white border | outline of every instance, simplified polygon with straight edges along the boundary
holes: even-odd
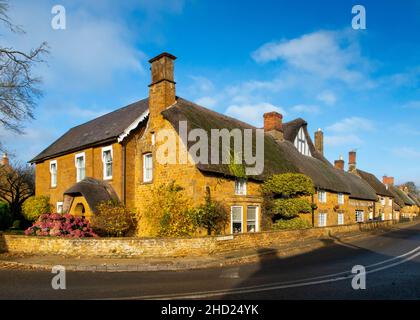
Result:
[[[123,133],[119,135],[118,140],[119,144],[120,143],[129,135],[131,131],[135,129],[139,124],[141,122],[149,115],[149,110],[147,110],[139,117],[126,128]]]
[[[233,232],[233,208],[241,208],[241,233],[243,233],[244,225],[244,210],[243,206],[238,205],[235,205],[231,206],[231,218],[230,216],[231,224],[231,234],[235,234]]]
[[[112,171],[112,175],[113,173],[113,165],[114,161],[113,152],[113,148],[111,144],[110,146],[104,147],[102,149],[101,155],[102,155],[103,173],[103,179],[105,180],[109,180],[113,179],[113,175],[109,176],[106,175],[106,169],[104,156],[104,152],[107,151],[111,151],[111,155],[112,163],[111,161]]]
[[[63,202],[57,202],[56,205],[56,210],[58,214],[59,212],[58,208],[61,204],[63,211],[64,209]],[[62,210],[61,215],[63,212]]]
[[[150,152],[143,154],[143,181],[144,183],[148,183],[153,181],[153,174],[154,176],[153,169],[154,169],[153,162],[153,154]],[[146,178],[145,159],[147,155],[151,155],[152,163],[152,175],[150,180],[146,180]]]
[[[50,180],[50,186],[53,187],[57,187],[58,173],[58,167],[57,160],[53,160],[49,162]],[[56,182],[54,186],[52,183],[52,174],[51,165],[54,164],[55,164],[56,168]]]
[[[256,216],[255,220],[256,228],[254,233],[257,232],[259,232],[259,212],[260,207],[257,205],[247,205],[247,217],[246,224],[247,226],[248,218],[248,209],[249,207],[253,207],[256,208]],[[248,234],[248,229],[247,232]]]
[[[77,169],[78,169],[77,166],[77,158],[83,157],[84,164],[85,170],[85,178],[86,176],[86,159],[85,152],[81,152],[83,153],[79,153],[75,155],[75,159],[76,175],[76,182],[80,182],[81,180],[79,176],[79,173]]]

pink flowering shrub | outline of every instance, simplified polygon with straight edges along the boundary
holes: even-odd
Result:
[[[64,237],[73,238],[94,237],[98,237],[93,231],[88,220],[83,217],[76,217],[69,214],[42,214],[39,218],[32,226],[25,231],[25,235],[38,236],[45,236]]]

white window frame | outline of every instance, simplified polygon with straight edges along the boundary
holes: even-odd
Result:
[[[385,206],[385,197],[381,197],[380,200],[381,205],[384,206]]]
[[[388,205],[392,207],[393,205],[393,200],[394,199],[390,198],[388,200]]]
[[[345,200],[344,195],[343,193],[338,193],[338,204],[340,205],[344,204]]]
[[[153,131],[151,134],[151,142],[152,146],[154,146],[156,141],[155,138],[155,134]]]
[[[253,232],[259,232],[259,206],[255,205],[251,205],[247,206],[247,216],[246,223],[247,233],[248,231],[248,212],[249,208],[255,208],[255,231]]]
[[[57,160],[52,160],[54,161],[50,161],[49,165],[50,169],[50,186],[54,188],[55,187],[57,186],[58,167]],[[55,165],[55,171],[56,169],[55,176],[55,183],[53,183],[53,176],[52,169],[52,165]]]
[[[309,148],[306,137],[303,127],[301,127],[298,132],[294,141],[294,144],[297,150],[302,154],[308,156],[312,156],[310,151]]]
[[[75,155],[75,159],[76,175],[76,181],[79,182],[86,178],[86,157],[85,152],[83,152]],[[83,158],[84,170],[84,172],[85,176],[81,180],[79,169],[77,165],[77,159],[79,158]]]
[[[364,211],[362,210],[356,210],[356,222],[359,223],[363,223],[364,221]],[[359,218],[360,216],[361,218],[361,219]]]
[[[381,213],[381,219],[380,217],[381,221],[383,221],[385,220],[385,213]]]
[[[389,213],[388,216],[389,220],[393,220],[393,216],[392,213]]]
[[[344,225],[344,214],[343,212],[339,212],[337,218],[337,224],[340,225]]]
[[[326,227],[327,225],[327,213],[325,212],[319,212],[318,215],[318,227]],[[322,219],[321,221],[321,216],[325,217],[325,220],[324,218],[322,225],[321,223]]]
[[[63,212],[63,202],[57,202],[56,205],[56,209],[57,213],[60,213],[62,214]],[[59,207],[61,206],[62,207],[62,211],[60,212],[59,211]]]
[[[102,150],[102,154],[103,172],[103,179],[106,180],[111,180],[113,177],[113,162],[114,158],[113,157],[113,149],[112,144],[111,146],[103,147]],[[109,176],[107,176],[106,168],[105,155],[104,157],[106,151],[110,151],[111,155],[111,170],[112,174]]]
[[[319,190],[318,193],[318,202],[321,203],[326,203],[327,201],[327,192],[323,190]]]
[[[152,153],[146,153],[144,154],[143,155],[143,182],[148,183],[146,182],[151,182],[153,179],[153,157]],[[150,155],[151,161],[151,174],[150,178],[146,177],[146,158],[149,157]]]
[[[373,220],[374,216],[373,215],[373,211],[370,211],[369,214],[369,220]]]
[[[247,181],[244,179],[236,179],[235,182],[235,195],[247,195]],[[241,188],[237,188],[238,185],[240,185],[243,187]]]
[[[231,223],[231,234],[235,234],[233,232],[233,222],[234,224],[233,217],[233,209],[236,208],[240,208],[241,210],[241,233],[243,233],[244,227],[244,210],[243,206],[231,206],[231,215],[230,219]]]

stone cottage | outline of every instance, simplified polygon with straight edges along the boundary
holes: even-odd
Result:
[[[48,195],[57,211],[88,216],[95,214],[95,207],[100,201],[112,199],[118,200],[141,213],[148,209],[144,199],[152,193],[153,187],[173,180],[184,188],[185,194],[196,204],[202,203],[206,193],[210,192],[212,199],[222,202],[230,214],[230,220],[224,230],[226,234],[238,232],[255,232],[261,230],[261,208],[262,200],[259,189],[261,183],[272,174],[292,172],[305,174],[312,179],[316,187],[316,193],[313,199],[316,209],[306,217],[315,227],[364,221],[371,213],[377,200],[377,193],[364,179],[329,163],[323,155],[323,133],[318,129],[313,143],[304,120],[299,118],[289,122],[283,122],[282,115],[274,112],[264,114],[264,130],[205,108],[176,95],[176,85],[174,77],[174,55],[162,53],[149,61],[151,65],[151,81],[148,98],[144,99],[71,129],[30,161],[36,165],[36,195]],[[251,150],[254,157],[263,143],[263,164],[261,172],[249,175],[244,179],[233,174],[231,165],[222,159],[226,144],[229,150],[227,154],[232,155],[231,139],[235,140],[237,133],[242,137],[251,136]],[[199,138],[201,143],[203,133],[211,138],[214,130],[227,130],[231,135],[226,143],[220,136],[215,136],[218,142],[216,149],[209,138],[206,143],[210,152],[206,155],[198,154],[194,147]],[[162,157],[168,160],[168,143],[175,147],[176,152],[171,161],[161,161]],[[147,235],[147,230],[139,228],[138,235]],[[260,142],[257,134],[262,131]],[[212,158],[216,152],[217,162]],[[166,132],[163,140],[161,132]],[[240,160],[244,160],[241,153]]]

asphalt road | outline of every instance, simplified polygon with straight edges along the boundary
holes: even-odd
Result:
[[[50,284],[54,274],[38,271],[0,270],[0,299],[222,299],[420,299],[420,224],[403,229],[347,243],[337,243],[299,256],[263,260],[258,263],[232,267],[176,272],[132,272],[116,273],[66,272],[66,290],[54,290]],[[355,265],[363,265],[366,269],[366,289],[353,290],[352,285],[353,274],[350,272]]]

